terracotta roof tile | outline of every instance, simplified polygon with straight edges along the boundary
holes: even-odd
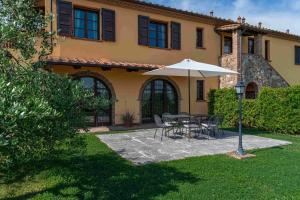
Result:
[[[164,65],[153,64],[141,63],[124,62],[116,61],[111,61],[103,59],[91,60],[87,60],[79,58],[71,58],[53,57],[49,57],[45,59],[46,63],[54,65],[80,65],[85,66],[104,67],[123,68],[136,68],[145,70],[149,70],[156,69],[164,67]]]

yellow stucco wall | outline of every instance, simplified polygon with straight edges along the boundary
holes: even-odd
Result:
[[[290,85],[299,85],[300,83],[300,65],[295,65],[295,46],[300,46],[300,42],[291,41],[289,40],[272,37],[268,36],[264,36],[263,38],[265,42],[265,40],[269,40],[270,42],[270,58],[271,62],[270,63]],[[263,53],[264,51],[265,46],[263,43]]]
[[[72,0],[74,7],[83,6],[89,8],[98,9],[105,8],[115,10],[116,14],[116,42],[108,42],[84,40],[65,37],[57,37],[57,44],[53,55],[58,56],[72,58],[97,59],[102,58],[117,61],[122,61],[142,63],[163,64],[173,64],[186,58],[190,58],[212,64],[218,64],[218,58],[220,50],[220,37],[214,30],[214,26],[206,24],[189,21],[135,10],[103,4],[98,2],[82,0]],[[181,23],[182,29],[182,49],[178,50],[151,48],[138,45],[138,15],[143,15],[148,16],[152,19],[168,22],[169,28],[169,48],[170,46],[170,22],[173,21]],[[196,27],[204,28],[204,45],[205,49],[196,49]],[[56,32],[56,17],[54,19],[54,29]],[[56,7],[54,3],[53,10],[56,16]],[[50,0],[46,0],[46,5],[50,5]],[[45,9],[49,12],[49,8]]]
[[[214,30],[214,25],[191,21],[162,14],[138,10],[105,4],[100,1],[84,0],[67,0],[73,2],[73,7],[85,7],[99,10],[102,8],[113,9],[116,13],[116,42],[95,41],[64,37],[57,36],[53,56],[68,58],[79,58],[88,60],[103,59],[114,61],[119,61],[154,64],[162,64],[169,65],[181,61],[182,59],[189,58],[199,61],[212,64],[220,64],[218,59],[221,54],[221,37]],[[117,100],[115,107],[116,116],[115,120],[117,124],[121,123],[120,116],[128,110],[136,114],[136,123],[140,122],[140,106],[138,98],[140,89],[145,81],[152,77],[144,76],[139,72],[132,72],[130,73],[123,69],[114,69],[111,71],[103,71],[98,68],[85,67],[76,70],[72,67],[68,66],[54,66],[54,72],[73,74],[82,71],[88,70],[99,73],[108,79],[112,84],[116,94]],[[181,50],[151,48],[138,45],[138,15],[148,16],[152,19],[167,22],[169,27],[169,48],[170,46],[170,22],[172,21],[181,23],[181,35],[182,45]],[[273,66],[291,85],[300,84],[300,66],[294,65],[294,46],[300,44],[293,41],[264,36],[264,40],[267,39],[271,41],[271,50],[270,54]],[[178,86],[182,95],[180,111],[188,112],[187,89],[187,78],[179,77],[170,77]],[[197,114],[207,112],[207,102],[196,102],[196,81],[192,80],[192,113]],[[204,48],[200,49],[196,49],[196,28],[204,28]],[[218,78],[205,79],[205,92],[212,88],[218,88],[219,83]],[[53,29],[57,32],[56,0],[54,0],[53,9],[54,14]],[[247,37],[243,38],[243,52],[247,53]],[[46,13],[50,13],[50,0],[45,0],[46,9]]]
[[[130,73],[123,69],[113,69],[110,71],[103,71],[99,68],[83,67],[80,69],[75,69],[70,66],[54,66],[53,68],[54,72],[64,74],[75,74],[81,72],[95,72],[106,78],[112,86],[116,95],[115,110],[115,124],[122,124],[121,115],[128,111],[134,113],[136,118],[135,123],[140,123],[141,115],[140,111],[140,107],[139,94],[144,83],[154,77],[142,75],[142,72],[130,72]],[[174,86],[178,88],[181,95],[181,99],[179,99],[179,112],[188,112],[188,92],[187,88],[188,83],[188,79],[184,77],[170,77],[171,81],[175,83]],[[196,96],[196,80],[202,80],[200,79],[193,78],[191,82],[191,110],[192,114],[207,114],[207,101],[197,101]],[[218,78],[206,78],[204,84],[206,93],[211,89],[218,87]],[[155,77],[158,78],[165,78],[163,77]]]

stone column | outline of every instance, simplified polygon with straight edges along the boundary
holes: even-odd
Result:
[[[263,55],[262,44],[263,46],[263,41],[262,37],[263,38],[262,34],[258,34],[254,36],[254,54],[259,55]]]
[[[236,61],[235,66],[236,64],[236,72],[237,70],[240,74],[242,71],[242,39],[241,30],[237,30],[232,33],[233,47],[233,55]]]
[[[241,72],[241,51],[242,47],[241,40],[241,31],[239,30],[237,30],[232,32],[232,54],[224,55],[221,58],[220,62],[222,67],[223,67],[236,71]],[[221,76],[220,79],[220,88],[227,88],[234,87],[237,83],[238,79],[238,75],[227,75],[225,76]]]

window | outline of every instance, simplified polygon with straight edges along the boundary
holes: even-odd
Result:
[[[196,33],[197,33],[197,37],[196,46],[198,48],[203,48],[204,47],[203,42],[203,29],[201,28],[197,28]]]
[[[224,53],[227,54],[231,54],[232,52],[232,37],[224,37]]]
[[[296,65],[300,65],[300,46],[295,46],[295,63]]]
[[[204,81],[202,80],[197,80],[197,100],[204,100]]]
[[[75,9],[74,12],[74,25],[75,29],[74,36],[80,38],[85,38],[89,39],[98,40],[99,38],[99,17],[98,12],[85,10],[79,9]]]
[[[150,21],[149,26],[149,46],[152,47],[167,48],[167,26],[166,24],[152,21]]]
[[[248,53],[250,54],[254,54],[254,39],[252,38],[248,38]]]
[[[265,58],[268,62],[270,59],[270,42],[271,41],[267,40],[265,42]]]

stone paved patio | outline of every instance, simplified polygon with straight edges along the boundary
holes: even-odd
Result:
[[[189,140],[186,138],[178,137],[174,139],[164,137],[162,141],[160,139],[160,132],[158,132],[158,136],[154,139],[153,137],[155,129],[150,129],[146,130],[139,130],[128,133],[116,134],[98,135],[99,138],[122,157],[131,161],[137,165],[163,161],[182,159],[187,157],[225,154],[234,150],[237,148],[238,140],[236,133],[230,132],[225,132],[225,136],[208,140],[204,137],[194,138]],[[291,144],[290,142],[249,135],[244,135],[244,148],[248,150],[255,149],[267,148]]]

